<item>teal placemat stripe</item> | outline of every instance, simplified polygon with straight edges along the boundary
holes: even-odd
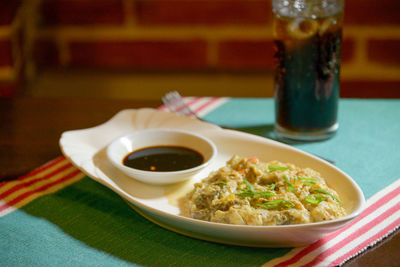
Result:
[[[273,249],[240,247],[218,244],[190,238],[164,229],[148,221],[131,209],[120,197],[110,190],[87,177],[55,193],[39,198],[20,209],[0,219],[0,240],[14,240],[10,242],[0,242],[0,263],[7,266],[122,266],[130,265],[153,266],[259,266],[271,259],[286,254],[290,249]]]

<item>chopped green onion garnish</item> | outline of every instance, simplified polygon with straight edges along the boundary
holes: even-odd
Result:
[[[316,184],[313,182],[304,182],[304,185],[309,185],[310,186]]]
[[[273,183],[268,186],[271,188],[269,189],[274,190],[276,185],[277,184]]]
[[[306,197],[305,200],[306,201],[312,204],[318,204],[322,201],[319,201],[319,200]]]
[[[317,183],[317,180],[315,178],[301,177],[297,177],[297,179],[301,181],[306,185],[312,185]]]
[[[266,203],[263,204],[270,205],[281,203],[291,203],[289,204],[294,206],[294,204],[287,200],[281,199],[277,199],[275,200],[269,201]]]
[[[313,194],[309,195],[315,197],[313,198],[306,197],[305,200],[306,201],[312,204],[319,204],[321,202],[326,200],[327,199],[323,197],[318,194]]]
[[[254,192],[249,190],[244,190],[240,193],[236,193],[236,195],[242,198],[248,197],[252,197],[254,196]]]
[[[254,191],[255,195],[258,196],[266,197],[267,198],[275,196],[275,193],[274,192],[266,191]]]
[[[287,176],[284,176],[285,181],[288,185],[289,192],[290,191],[296,190],[295,189],[294,185],[290,182]]]
[[[244,179],[244,184],[246,185],[248,189],[246,190],[242,190],[242,192],[241,193],[237,193],[236,195],[243,198],[246,197],[264,197],[268,198],[274,196],[275,196],[275,194],[274,192],[266,191],[256,191],[253,186],[249,181],[245,180]]]
[[[254,188],[252,184],[246,180],[244,180],[244,182],[249,190],[252,191],[254,191]]]
[[[340,200],[336,197],[327,191],[323,189],[319,188],[315,188],[309,191],[312,192],[316,192],[329,195],[330,196],[337,202],[340,203]]]
[[[243,198],[248,197],[265,197],[267,198],[275,196],[275,193],[268,191],[257,191],[243,190],[241,193],[237,193],[236,195]]]
[[[320,196],[322,195],[316,194],[312,194],[315,198],[316,199],[321,201],[325,201],[326,199],[327,198]]]
[[[269,171],[284,171],[289,169],[288,167],[280,166],[270,166],[268,167]]]
[[[282,199],[276,199],[278,200],[274,200],[261,204],[259,204],[257,205],[267,209],[272,209],[289,208],[296,206],[290,201]]]

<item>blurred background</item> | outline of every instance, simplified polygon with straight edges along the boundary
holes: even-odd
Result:
[[[183,95],[255,97],[273,97],[273,53],[271,0],[26,0],[1,0],[0,5],[0,97],[69,97],[147,99],[160,99],[162,95],[171,90],[177,90]],[[365,98],[400,98],[400,0],[346,0],[341,76],[342,80],[341,96]]]

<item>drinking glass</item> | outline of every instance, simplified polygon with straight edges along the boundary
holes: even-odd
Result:
[[[344,0],[273,0],[273,30],[275,46],[275,73],[274,77],[275,103],[275,113],[276,119],[274,131],[278,138],[299,141],[314,141],[327,139],[333,136],[338,128],[337,116],[338,110],[340,64]]]

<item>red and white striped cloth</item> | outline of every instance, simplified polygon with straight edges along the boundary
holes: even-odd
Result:
[[[8,181],[0,183],[0,218],[27,204],[37,198],[46,194],[52,193],[79,180],[85,176],[82,172],[74,167],[65,157],[61,156],[32,171],[28,174],[12,181]]]
[[[286,266],[336,266],[341,264],[362,252],[369,247],[372,246],[400,227],[400,180],[397,181],[383,189],[367,200],[366,207],[362,213],[358,217],[345,227],[333,233],[306,247],[295,248],[282,257],[267,262],[264,266],[272,266],[281,267]]]
[[[285,255],[267,262],[263,266],[337,266],[355,256],[384,238],[400,226],[400,180],[398,180],[377,193],[367,201],[367,206],[360,216],[343,228],[306,247],[295,248]],[[73,166],[65,157],[61,156],[34,170],[28,174],[13,181],[0,182],[0,217],[4,216],[43,195],[52,193],[73,183],[83,178],[85,175]],[[184,100],[198,116],[202,117],[226,102],[229,98],[216,98],[188,97]],[[165,105],[159,110],[166,110]]]

